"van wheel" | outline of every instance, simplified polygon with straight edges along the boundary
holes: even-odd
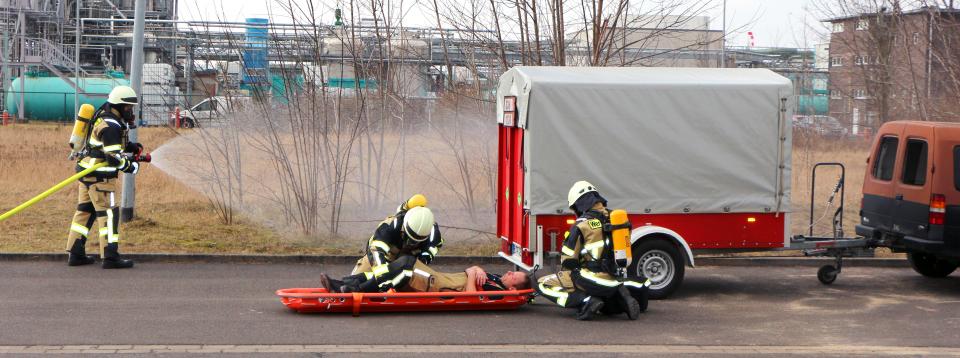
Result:
[[[682,254],[676,246],[669,242],[662,240],[644,240],[633,247],[632,256],[633,260],[628,268],[628,274],[633,277],[644,277],[652,280],[648,293],[650,299],[664,299],[671,295],[680,285],[683,279],[685,267]]]
[[[908,255],[908,259],[913,269],[925,277],[940,278],[946,277],[958,268],[958,264],[941,259],[934,255],[916,252],[910,252]]]

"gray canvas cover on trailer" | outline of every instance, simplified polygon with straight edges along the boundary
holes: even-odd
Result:
[[[534,215],[567,212],[567,191],[576,180],[586,180],[595,185],[614,208],[623,208],[635,213],[653,213],[789,212],[791,120],[794,104],[791,80],[764,69],[533,67],[514,67],[501,77],[498,92],[498,121],[503,122],[502,105],[504,96],[517,96],[518,118],[515,124],[524,128],[525,205]]]

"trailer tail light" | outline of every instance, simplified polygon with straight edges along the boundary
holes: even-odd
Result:
[[[930,199],[929,220],[929,225],[943,225],[945,216],[946,208],[946,202],[944,194],[932,194]]]
[[[516,125],[517,114],[516,111],[516,96],[505,96],[503,102],[503,123],[505,126],[512,127]]]
[[[746,219],[748,223],[753,223],[757,221],[755,217],[749,217]]]
[[[515,96],[505,96],[504,98],[503,107],[503,111],[506,113],[514,112],[516,111],[516,107],[517,99]]]

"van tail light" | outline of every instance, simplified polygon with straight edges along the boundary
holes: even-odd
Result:
[[[946,202],[944,194],[932,194],[930,199],[929,220],[929,225],[944,225],[944,221],[946,209]]]

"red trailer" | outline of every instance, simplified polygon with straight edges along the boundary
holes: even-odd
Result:
[[[682,282],[685,266],[694,267],[694,252],[703,251],[763,250],[789,248],[791,119],[794,104],[791,80],[763,69],[640,68],[513,67],[501,77],[498,90],[499,158],[497,214],[497,233],[502,242],[500,255],[525,270],[543,264],[545,255],[557,253],[574,218],[565,201],[568,188],[579,179],[593,183],[614,208],[627,209],[634,228],[631,236],[633,259],[628,271],[652,279],[651,298],[662,298],[671,294]]]

